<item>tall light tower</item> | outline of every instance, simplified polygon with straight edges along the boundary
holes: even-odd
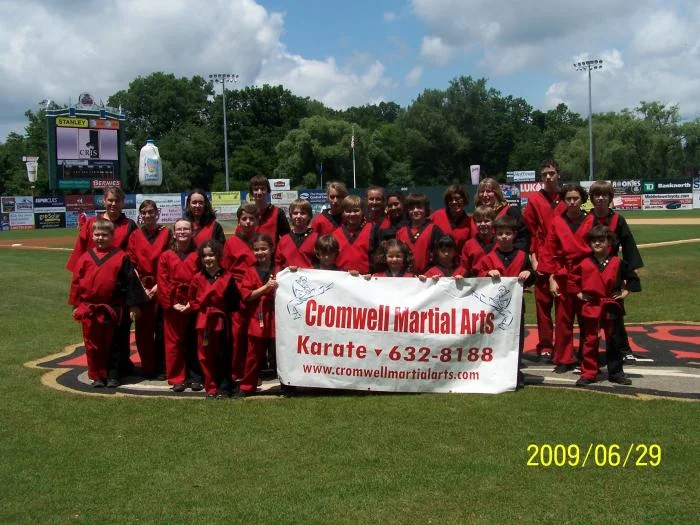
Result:
[[[236,83],[239,78],[239,74],[209,74],[210,81],[222,84],[223,114],[224,141],[225,165],[225,190],[229,192],[229,172],[228,153],[227,130],[226,107],[225,93],[226,91],[226,83]]]
[[[588,116],[589,126],[589,181],[593,180],[594,173],[593,154],[592,127],[592,108],[591,85],[591,70],[602,69],[604,60],[596,59],[574,63],[573,65],[576,71],[588,71],[589,112]]]

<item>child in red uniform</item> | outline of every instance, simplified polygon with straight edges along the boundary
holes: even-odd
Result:
[[[636,274],[628,268],[625,261],[609,253],[615,242],[614,234],[605,226],[596,224],[586,235],[592,251],[592,256],[583,259],[574,271],[576,281],[580,289],[576,296],[583,302],[582,311],[582,331],[583,347],[581,367],[581,375],[576,384],[581,387],[596,382],[598,373],[599,331],[603,329],[606,340],[606,353],[609,381],[624,385],[631,385],[631,381],[623,372],[623,355],[612,337],[617,319],[623,318],[624,312],[622,301],[628,294],[627,283],[636,280]]]
[[[107,187],[103,191],[105,212],[100,216],[90,218],[82,225],[72,253],[66,266],[69,271],[74,272],[77,261],[89,248],[94,248],[94,243],[92,239],[92,225],[101,218],[108,220],[114,224],[113,245],[126,252],[130,235],[138,228],[135,222],[124,215],[123,210],[125,202],[125,193],[120,187]],[[130,374],[133,368],[133,364],[130,359],[130,328],[131,322],[128,316],[124,316],[113,337],[114,345],[119,349],[120,375],[125,376]]]
[[[313,268],[315,261],[314,247],[318,236],[309,226],[312,216],[312,208],[310,203],[303,199],[296,199],[290,204],[289,209],[291,220],[292,231],[281,238],[275,253],[275,264],[282,269],[290,266],[298,268]]]
[[[245,365],[245,371],[239,384],[240,390],[236,397],[245,397],[254,393],[257,387],[261,363],[267,350],[274,349],[275,326],[274,321],[274,295],[278,285],[275,276],[277,270],[274,266],[273,259],[274,245],[272,240],[268,235],[258,234],[252,239],[252,247],[256,257],[256,265],[248,270],[241,288],[242,296],[246,306],[248,321],[248,347]]]
[[[387,194],[386,199],[386,213],[383,220],[379,224],[379,236],[382,241],[395,238],[397,230],[406,224],[405,208],[405,198],[402,192],[398,191],[394,191]]]
[[[327,198],[329,203],[329,208],[325,209],[314,217],[311,223],[311,229],[319,235],[331,234],[335,230],[342,225],[343,212],[342,203],[345,198],[348,194],[345,183],[334,181],[328,183],[326,187]]]
[[[255,236],[258,222],[256,206],[251,203],[242,203],[237,212],[238,224],[235,234],[227,239],[222,258],[221,265],[234,276],[236,283],[240,289],[247,273],[247,269],[255,265],[256,259],[250,244],[251,240]],[[247,320],[244,305],[233,313],[233,336],[232,363],[231,368],[233,381],[238,381],[244,373],[245,357],[247,350]]]
[[[440,228],[428,220],[430,213],[430,203],[425,195],[419,193],[409,194],[406,200],[406,206],[408,217],[408,224],[397,231],[396,239],[408,245],[412,252],[414,264],[414,273],[419,275],[424,273],[431,265],[436,243],[444,234]]]
[[[515,247],[518,224],[516,219],[508,215],[504,215],[495,219],[494,223],[497,244],[496,248],[487,254],[481,259],[479,277],[490,277],[496,281],[503,277],[516,277],[525,288],[534,284],[536,277],[532,269],[528,254],[524,251]],[[517,383],[519,387],[524,385],[524,377],[521,371],[521,361],[524,344],[524,331],[525,305],[523,300],[521,312]]]
[[[315,264],[314,268],[324,270],[339,270],[336,264],[336,262],[339,252],[339,244],[336,238],[332,235],[322,235],[317,238],[315,245],[315,255],[318,262]]]
[[[190,302],[192,310],[198,314],[196,322],[198,357],[203,373],[207,399],[230,397],[232,392],[231,379],[231,333],[231,313],[239,309],[241,298],[240,293],[232,274],[228,272],[220,266],[223,248],[217,241],[209,240],[198,247],[198,255],[202,270],[195,275],[190,290]]]
[[[352,272],[358,272],[364,275],[370,273],[370,267],[371,255],[379,244],[378,229],[374,224],[364,222],[362,203],[361,197],[355,195],[351,195],[344,198],[342,206],[343,212],[343,225],[332,232],[339,244],[340,249],[337,264],[340,269]]]
[[[586,220],[586,213],[580,208],[587,199],[587,191],[580,186],[569,184],[562,189],[561,196],[567,207],[565,213],[554,217],[539,262],[540,271],[549,276],[550,291],[557,300],[555,313],[556,317],[555,340],[553,361],[555,365],[554,373],[565,373],[576,368],[577,360],[573,347],[573,332],[574,316],[578,317],[580,325],[581,302],[576,296],[576,290],[572,272],[576,265],[590,254],[591,250],[585,236],[590,228],[590,222]]]
[[[479,274],[481,258],[493,249],[495,242],[495,232],[493,226],[493,222],[496,217],[496,212],[490,206],[477,206],[473,214],[472,219],[476,226],[476,234],[466,242],[462,250],[460,260],[460,264],[465,270],[465,276],[471,277],[475,277]]]
[[[154,200],[146,199],[140,204],[139,211],[143,224],[142,228],[135,231],[129,238],[127,253],[134,266],[140,280],[148,297],[149,301],[141,306],[140,316],[135,322],[135,336],[137,348],[141,361],[142,372],[146,378],[154,378],[164,372],[164,352],[162,312],[155,297],[158,289],[156,277],[158,260],[161,254],[168,249],[172,240],[172,233],[167,227],[158,224],[159,210]]]
[[[551,359],[554,347],[554,331],[552,319],[552,310],[555,300],[549,289],[548,277],[539,269],[539,263],[542,257],[546,239],[551,227],[552,218],[556,215],[561,215],[566,209],[566,205],[560,197],[559,176],[559,166],[554,160],[547,160],[540,165],[540,174],[544,187],[537,193],[531,196],[522,214],[522,218],[530,233],[530,257],[533,268],[537,275],[537,281],[535,287],[535,294],[538,334],[537,355],[547,359]]]
[[[412,255],[407,245],[395,239],[391,239],[383,242],[377,250],[377,267],[380,271],[372,276],[376,277],[414,277],[413,273],[411,273],[412,261]]]
[[[644,265],[632,233],[624,217],[610,209],[614,196],[613,186],[608,181],[594,181],[589,189],[589,195],[594,207],[588,217],[592,224],[601,224],[607,226],[615,236],[615,241],[610,247],[610,254],[620,256],[625,262],[629,270],[634,272]],[[625,362],[633,363],[636,359],[631,349],[622,316],[617,316],[612,336],[614,342],[620,349],[624,357]],[[641,292],[641,285],[638,278],[629,281],[627,287],[630,292]]]
[[[443,235],[436,244],[435,259],[435,264],[429,268],[425,274],[420,276],[421,280],[425,280],[425,278],[431,278],[436,281],[441,277],[453,277],[458,280],[464,277],[466,273],[465,268],[458,263],[457,254],[457,247],[453,238],[448,235]]]
[[[204,190],[198,189],[192,189],[187,196],[183,217],[191,222],[194,242],[198,246],[211,239],[216,240],[222,244],[226,241],[223,228],[216,220],[216,216],[210,201]]]
[[[258,220],[257,233],[262,233],[268,235],[276,244],[282,236],[290,232],[290,227],[285,214],[282,209],[268,202],[271,191],[271,186],[266,176],[258,175],[251,178],[249,185],[249,191],[256,207]]]
[[[179,219],[174,226],[174,237],[170,250],[165,251],[158,260],[157,282],[158,288],[157,298],[163,311],[164,323],[165,358],[166,379],[174,392],[183,392],[188,384],[194,392],[203,389],[201,371],[197,357],[194,317],[189,300],[189,291],[191,282],[198,271],[198,258],[195,244],[193,240],[191,223],[185,219]]]
[[[119,359],[119,349],[115,345],[114,336],[124,317],[137,317],[139,312],[138,305],[146,302],[147,298],[134,272],[133,265],[125,253],[113,244],[114,224],[105,218],[91,222],[93,248],[89,248],[76,262],[70,289],[69,302],[73,307],[73,318],[81,323],[88,364],[88,376],[92,381],[92,386],[98,388],[106,386],[112,388],[119,386],[120,382]]]

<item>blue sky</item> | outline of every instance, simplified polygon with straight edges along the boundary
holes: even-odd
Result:
[[[588,87],[585,74],[573,71],[572,62],[595,57],[605,60],[604,70],[593,72],[593,112],[633,108],[643,100],[679,105],[684,119],[694,119],[700,115],[700,2],[685,0],[589,0],[585,2],[553,0],[392,0],[381,2],[247,0],[0,0],[0,91],[0,141],[11,131],[22,133],[27,122],[23,114],[45,98],[64,104],[86,90],[103,101],[138,76],[161,70],[188,77],[216,72],[239,73],[240,85],[282,84],[299,96],[310,96],[336,109],[388,100],[406,106],[426,88],[446,89],[450,80],[460,75],[489,78],[489,85],[507,95],[523,97],[534,107],[547,110],[562,102],[581,114],[588,112]]]

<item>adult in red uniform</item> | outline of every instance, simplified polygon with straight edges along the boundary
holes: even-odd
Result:
[[[629,386],[631,381],[623,372],[623,354],[613,335],[618,319],[623,319],[624,309],[622,302],[629,292],[628,286],[637,280],[636,274],[628,268],[625,262],[614,255],[610,255],[610,251],[614,244],[614,235],[605,225],[595,225],[586,235],[593,252],[591,256],[584,258],[574,270],[574,278],[579,290],[577,297],[583,302],[582,311],[582,333],[583,347],[581,367],[581,376],[577,382],[577,386],[587,386],[597,380],[598,370],[599,330],[603,329],[606,339],[606,357],[609,381]]]
[[[343,182],[332,181],[327,184],[326,190],[329,207],[314,217],[311,223],[311,229],[320,236],[323,235],[332,234],[336,229],[342,225],[343,213],[342,202],[348,194],[346,186]]]
[[[516,222],[516,228],[515,247],[527,252],[530,247],[530,234],[526,225],[522,219],[519,207],[510,205],[506,200],[499,183],[494,178],[486,178],[481,180],[478,187],[475,202],[475,206],[487,206],[493,209],[497,217],[506,216],[512,217]],[[472,236],[476,235],[476,228],[472,232]]]
[[[445,234],[440,228],[427,219],[430,213],[430,202],[424,194],[415,193],[407,195],[406,206],[408,217],[408,224],[397,230],[396,239],[408,245],[413,255],[414,273],[418,275],[423,274],[431,266],[437,241]]]
[[[183,217],[190,221],[192,225],[193,240],[197,246],[201,245],[208,240],[213,239],[219,242],[223,245],[225,242],[225,236],[223,228],[217,220],[210,200],[204,191],[200,189],[192,189],[187,196]]]
[[[557,298],[555,311],[556,319],[554,354],[555,373],[563,373],[575,369],[577,360],[573,348],[573,331],[574,315],[580,320],[581,302],[577,297],[577,292],[573,277],[573,268],[592,252],[586,238],[586,234],[590,229],[590,221],[586,220],[587,214],[580,208],[587,199],[586,190],[577,185],[566,185],[560,193],[567,207],[565,213],[554,217],[543,249],[539,269],[549,277],[550,292]]]
[[[627,268],[633,272],[644,266],[641,256],[631,231],[624,217],[610,208],[614,197],[614,191],[612,185],[606,181],[594,181],[589,190],[589,195],[594,207],[588,218],[595,224],[601,224],[607,226],[614,234],[614,240],[610,247],[610,254],[622,257],[626,264]],[[619,347],[625,362],[633,363],[637,360],[632,352],[622,316],[617,316],[612,335],[614,343]],[[641,292],[641,285],[638,277],[627,283],[627,289],[631,292]]]
[[[535,297],[538,334],[537,355],[548,359],[552,357],[554,345],[554,332],[552,318],[552,310],[554,303],[554,296],[550,293],[548,278],[539,268],[539,263],[553,217],[564,213],[567,205],[560,199],[559,174],[559,167],[555,160],[547,160],[540,165],[540,174],[544,187],[529,199],[522,215],[523,220],[530,233],[530,259],[537,276],[535,287]]]
[[[458,184],[452,184],[445,189],[444,196],[444,200],[445,208],[435,211],[430,217],[431,222],[434,224],[444,233],[452,236],[456,243],[458,254],[471,236],[474,229],[471,217],[464,211],[464,207],[469,203],[468,196],[464,187]]]
[[[170,250],[163,253],[159,258],[157,274],[158,293],[157,298],[163,311],[164,323],[165,356],[166,378],[174,392],[183,392],[188,384],[195,391],[203,390],[202,377],[196,351],[195,317],[192,311],[189,299],[189,290],[191,282],[198,271],[198,258],[195,244],[192,238],[192,225],[187,219],[181,219],[174,224],[174,240]]]
[[[253,394],[257,388],[261,364],[267,351],[274,351],[275,324],[274,311],[274,294],[277,287],[275,276],[278,269],[274,265],[273,258],[274,244],[269,236],[262,234],[257,234],[252,241],[252,245],[256,258],[256,265],[248,270],[241,288],[243,299],[246,304],[247,316],[249,320],[248,327],[248,347],[245,365],[245,370],[240,382],[238,397],[244,397]]]
[[[168,249],[172,240],[172,234],[169,228],[158,224],[159,210],[154,200],[147,199],[141,203],[139,210],[143,225],[130,236],[128,244],[127,253],[134,266],[149,301],[141,306],[140,316],[135,322],[135,335],[137,348],[141,361],[142,372],[146,378],[155,378],[164,371],[164,346],[162,328],[162,314],[155,297],[157,293],[157,266],[160,255]]]
[[[291,232],[281,237],[275,253],[275,264],[280,268],[292,267],[303,268],[313,268],[316,262],[315,251],[315,245],[318,235],[309,226],[312,216],[312,208],[310,203],[303,199],[295,199],[289,207],[292,228]]]
[[[113,245],[114,224],[105,218],[100,218],[91,224],[93,245],[75,261],[68,302],[73,306],[73,318],[82,323],[83,335],[88,363],[88,376],[92,381],[92,387],[117,387],[120,383],[120,355],[115,336],[124,317],[129,318],[129,314],[138,316],[138,306],[147,300],[134,272],[133,266],[124,251]]]
[[[337,267],[345,271],[358,272],[363,275],[370,273],[372,267],[371,260],[371,255],[379,244],[378,229],[376,225],[364,221],[362,201],[358,195],[348,195],[343,201],[342,207],[343,211],[343,224],[332,233],[339,243],[339,255],[336,261]]]
[[[381,224],[386,217],[386,206],[385,193],[383,188],[378,186],[372,186],[366,189],[365,199],[367,210],[365,217],[367,221],[378,225]]]
[[[112,222],[114,226],[113,245],[118,248],[125,251],[127,249],[129,237],[137,228],[136,223],[124,215],[123,210],[125,202],[125,193],[121,188],[115,187],[109,187],[104,189],[104,196],[105,212],[98,216],[89,218],[81,225],[78,236],[75,242],[73,251],[65,267],[73,273],[78,258],[90,248],[94,248],[95,245],[92,239],[92,226],[96,220],[103,218]]]
[[[460,264],[464,269],[466,273],[464,275],[468,277],[477,277],[480,270],[479,264],[481,259],[492,250],[495,244],[495,231],[493,225],[496,215],[495,211],[491,207],[485,206],[477,206],[472,217],[473,221],[476,226],[476,234],[466,242],[462,250],[460,257]]]
[[[198,252],[201,271],[195,275],[190,288],[190,302],[192,310],[197,313],[196,322],[198,357],[203,374],[207,399],[228,397],[232,394],[231,375],[231,330],[232,326],[231,319],[232,312],[239,309],[241,297],[233,275],[220,266],[223,248],[218,241],[210,240],[199,246]]]

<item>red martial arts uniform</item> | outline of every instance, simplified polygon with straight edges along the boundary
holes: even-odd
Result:
[[[311,222],[311,229],[320,236],[325,235],[332,234],[335,230],[341,226],[343,213],[332,215],[328,209],[326,209],[314,217]]]
[[[96,248],[92,237],[92,227],[95,221],[99,219],[106,218],[102,215],[98,216],[89,218],[80,228],[78,237],[76,239],[73,251],[66,265],[66,269],[73,272],[78,259],[90,248]],[[128,218],[122,213],[116,221],[113,221],[114,229],[112,245],[122,250],[126,251],[130,235],[137,229],[136,223],[132,220]]]
[[[418,275],[423,274],[431,265],[435,248],[437,242],[444,234],[440,228],[430,222],[425,222],[415,233],[411,226],[407,224],[398,230],[395,238],[410,247],[413,256],[413,270]]]
[[[577,361],[573,348],[573,330],[574,316],[580,317],[581,302],[576,296],[577,291],[573,278],[573,269],[586,257],[591,254],[591,249],[586,239],[586,233],[590,230],[591,224],[586,215],[582,215],[578,221],[574,222],[564,213],[553,218],[547,239],[542,250],[542,258],[539,263],[539,269],[542,273],[553,276],[559,287],[559,296],[556,302],[555,315],[556,319],[555,338],[553,361],[555,365],[574,365]]]
[[[150,291],[157,283],[157,266],[160,255],[168,249],[172,234],[169,228],[160,225],[153,231],[149,231],[144,228],[138,229],[130,236],[127,251],[127,255],[134,265],[138,276],[144,288]],[[162,318],[155,295],[150,301],[141,306],[140,315],[135,322],[135,335],[137,348],[141,361],[142,371],[146,377],[154,376],[163,370],[164,362],[164,351],[162,337],[162,326],[158,327],[158,317]]]
[[[221,266],[231,273],[240,289],[248,268],[256,266],[256,258],[253,251],[248,242],[237,234],[226,240]],[[247,349],[247,318],[243,303],[233,316],[232,380],[238,380],[244,374],[245,360]]]
[[[253,291],[261,287],[273,276],[278,272],[279,268],[273,268],[271,272],[260,272],[257,267],[248,268],[246,276],[241,287],[241,294],[246,307],[246,316],[248,320],[248,346],[244,371],[239,384],[240,390],[247,393],[256,392],[261,363],[265,356],[265,352],[270,348],[274,348],[275,326],[274,312],[275,308],[275,293],[272,289],[253,301],[247,301]]]
[[[463,247],[469,238],[473,236],[472,232],[476,229],[472,218],[464,212],[455,220],[447,213],[446,209],[438,209],[430,216],[430,221],[438,227],[443,233],[451,236],[455,242],[457,253],[460,253]]]
[[[291,232],[281,237],[275,253],[275,265],[283,269],[290,266],[306,269],[313,268],[316,261],[315,250],[315,245],[318,235],[309,228],[301,234]]]
[[[215,275],[210,275],[204,270],[196,274],[190,287],[190,301],[193,311],[197,313],[196,322],[198,357],[203,374],[206,394],[231,394],[231,345],[232,313],[239,309],[241,297],[233,275],[221,267]]]
[[[594,382],[598,374],[599,332],[603,328],[606,340],[606,355],[610,378],[622,373],[623,354],[619,345],[614,343],[613,333],[617,319],[623,319],[624,308],[622,301],[611,298],[615,293],[619,293],[627,279],[634,281],[636,277],[618,257],[612,256],[600,263],[593,255],[582,260],[574,270],[574,279],[580,292],[584,294],[584,301],[581,309],[583,345],[581,367],[581,377]]]
[[[147,299],[135,275],[132,264],[124,251],[114,247],[107,251],[90,248],[75,262],[68,303],[75,307],[74,318],[81,322],[88,365],[88,377],[95,381],[105,381],[119,378],[119,348],[115,347],[114,337],[124,317],[128,318],[128,307],[143,304]]]
[[[374,224],[366,223],[360,230],[353,234],[344,226],[336,229],[333,233],[339,244],[339,252],[336,262],[336,266],[341,269],[347,271],[355,270],[362,274],[366,274],[370,273],[371,264],[370,257],[372,253],[378,244],[378,229]]]
[[[426,271],[425,276],[429,278],[434,277],[453,277],[459,275],[466,277],[466,272],[465,268],[460,265],[452,268],[448,268],[440,265],[441,264],[436,264],[430,268]]]
[[[199,246],[209,240],[216,240],[223,246],[226,240],[223,228],[219,222],[214,219],[210,219],[206,224],[198,224],[192,221],[193,235],[193,239],[196,245]]]
[[[566,203],[560,199],[558,193],[549,194],[543,189],[531,196],[522,214],[522,219],[530,234],[530,244],[529,253],[536,255],[538,264],[542,257],[542,252],[554,215],[560,215],[566,211]],[[545,352],[553,353],[554,343],[554,335],[553,324],[551,316],[554,299],[549,289],[548,278],[544,275],[538,275],[535,287],[535,294],[538,334],[538,340],[537,349],[538,353]],[[541,272],[538,266],[537,272]]]
[[[485,242],[478,235],[469,239],[465,244],[462,250],[460,260],[460,264],[465,270],[464,277],[474,277],[478,276],[480,267],[480,262],[483,257],[492,250],[495,245],[495,240],[492,236],[491,241]]]
[[[276,247],[280,239],[284,235],[290,232],[290,228],[289,223],[283,210],[269,203],[262,213],[257,214],[258,222],[256,229],[257,233],[268,235],[272,240]]]
[[[191,282],[198,271],[198,257],[197,252],[183,253],[173,250],[169,250],[160,255],[157,274],[158,291],[157,295],[158,301],[163,311],[164,321],[164,330],[166,377],[170,385],[185,384],[187,380],[195,382],[201,382],[200,368],[196,354],[196,345],[194,329],[194,315],[191,310],[187,312],[178,312],[172,307],[176,304],[186,305],[189,300],[189,290]]]

